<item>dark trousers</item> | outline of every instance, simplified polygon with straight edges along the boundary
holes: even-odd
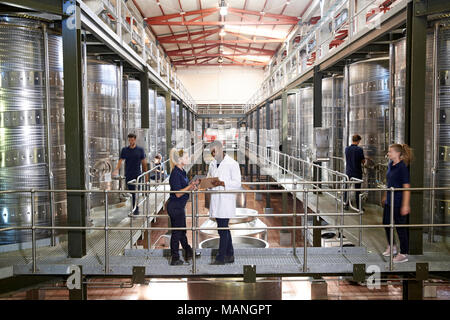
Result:
[[[181,243],[182,248],[187,252],[192,250],[192,249],[188,242],[186,234],[186,230],[172,230],[171,235],[170,247],[172,258],[172,260],[179,260],[179,243]],[[167,208],[168,214],[170,217],[171,227],[186,227],[186,223],[185,208],[178,208],[171,205],[170,199]]]
[[[401,227],[396,227],[396,228],[400,243],[400,254],[408,254],[409,250],[409,228]],[[400,207],[394,207],[394,222],[397,226],[397,224],[409,224],[409,215],[402,216],[400,213]],[[383,224],[390,224],[390,208],[389,204],[384,206],[383,220]],[[390,228],[385,228],[387,240],[390,246]]]
[[[132,208],[134,208],[136,199],[136,193],[132,193]],[[131,184],[127,184],[127,189],[130,190],[136,190],[136,185]],[[133,214],[136,215],[140,214],[139,213],[139,207],[137,207]],[[134,179],[136,178],[126,178],[126,181],[129,181]]]
[[[231,234],[229,230],[218,230],[218,231],[220,238],[219,247],[219,251],[216,257],[216,260],[220,261],[224,261],[225,257],[230,257],[234,255],[234,250],[233,248]],[[229,221],[229,219],[217,218],[216,217],[217,225],[220,228],[224,228],[228,227]]]
[[[358,184],[353,184],[355,185],[349,184],[348,185],[347,183],[346,188],[357,189],[361,189],[361,185],[360,183]],[[355,193],[356,197],[356,208],[359,208],[359,197],[361,193],[360,191],[356,191]],[[344,192],[344,204],[346,204],[347,205],[349,200],[348,197],[348,192]],[[362,178],[357,177],[353,177],[356,178],[360,179]],[[348,177],[351,178],[353,178],[352,177]]]

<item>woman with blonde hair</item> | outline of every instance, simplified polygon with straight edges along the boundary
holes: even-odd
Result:
[[[167,206],[168,215],[170,215],[171,227],[186,227],[185,208],[189,195],[188,191],[195,190],[199,182],[198,180],[189,182],[184,167],[185,165],[189,164],[189,155],[182,149],[178,150],[174,147],[170,152],[170,162],[171,172],[169,180],[170,188],[171,191],[181,191],[178,193],[171,193]],[[193,257],[193,251],[187,240],[186,234],[186,230],[172,230],[170,245],[172,259],[170,265],[182,265],[183,263],[179,257],[179,244],[180,242],[185,252],[185,261]]]
[[[413,157],[412,151],[407,144],[393,144],[389,147],[388,156],[390,160],[388,165],[387,178],[387,188],[410,188],[410,179],[409,166]],[[393,200],[394,204],[394,222],[396,225],[409,224],[410,202],[410,191],[395,191]],[[396,227],[400,243],[400,253],[397,254],[397,247],[393,245],[394,262],[399,263],[408,261],[407,255],[409,250],[409,229],[404,227]],[[382,204],[384,208],[383,220],[383,224],[390,224],[391,198],[391,192],[385,192],[383,196]],[[383,255],[390,256],[390,228],[385,228],[388,244],[387,248]]]

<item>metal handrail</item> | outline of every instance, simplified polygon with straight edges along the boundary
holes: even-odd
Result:
[[[148,225],[144,227],[110,227],[108,221],[108,193],[120,192],[120,190],[109,191],[105,190],[48,190],[33,189],[29,190],[9,190],[1,193],[29,192],[31,196],[31,205],[32,213],[31,226],[23,227],[10,227],[0,229],[0,232],[14,230],[32,230],[32,270],[34,274],[37,269],[36,230],[103,230],[105,233],[105,273],[109,274],[109,242],[108,231],[131,231],[172,230],[191,230],[194,234],[201,230],[231,230],[231,227],[223,228],[198,228],[198,194],[203,193],[236,193],[236,190],[200,190],[187,192],[196,200],[195,211],[192,205],[192,219],[193,223],[191,227],[152,227]],[[35,221],[35,194],[41,192],[56,192],[79,193],[102,192],[105,196],[105,223],[104,227],[65,226],[36,226]],[[397,226],[408,227],[450,227],[450,224],[439,224],[431,223],[400,225],[395,223],[393,217],[393,200],[395,191],[408,191],[445,190],[450,190],[450,187],[442,187],[438,188],[388,188],[372,189],[368,188],[362,189],[347,189],[347,191],[391,191],[390,224],[372,225],[344,225],[343,223],[335,225],[317,226],[309,226],[307,222],[307,217],[315,214],[308,214],[308,199],[307,194],[310,192],[316,192],[317,189],[287,190],[281,190],[276,192],[282,193],[299,192],[304,194],[304,205],[305,209],[303,214],[294,213],[285,215],[295,216],[303,215],[304,221],[303,226],[241,227],[234,227],[233,230],[252,230],[256,229],[275,230],[292,230],[303,229],[305,233],[305,243],[306,241],[306,234],[309,229],[334,229],[336,228],[341,230],[351,228],[390,228],[391,239],[390,262],[389,271],[393,270],[393,248],[392,244],[393,238],[393,228]],[[273,192],[272,190],[239,190],[239,192],[260,193]],[[304,244],[304,271],[307,272],[307,243]],[[163,191],[156,191],[146,190],[140,192],[147,193],[163,193]],[[195,254],[193,257],[193,273],[196,273]],[[180,191],[167,191],[167,193],[177,193]],[[342,189],[335,189],[336,192],[342,192]],[[342,232],[341,234],[341,243],[342,241]]]

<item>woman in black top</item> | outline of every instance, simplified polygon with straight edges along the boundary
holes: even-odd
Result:
[[[388,156],[390,160],[387,173],[387,187],[402,188],[410,188],[410,182],[409,165],[412,159],[412,152],[408,145],[394,144],[389,147]],[[394,224],[409,224],[410,202],[410,191],[394,191]],[[409,250],[409,229],[402,227],[396,227],[397,232],[400,242],[400,253],[397,254],[397,248],[394,244],[393,249],[393,254],[395,255],[394,262],[398,263],[408,261],[407,255]],[[390,224],[391,192],[384,193],[382,203],[384,207],[383,224]],[[387,248],[383,255],[390,256],[390,228],[385,228],[388,244]]]
[[[198,180],[189,182],[183,167],[189,163],[189,155],[182,150],[177,150],[173,148],[170,153],[170,158],[171,172],[169,182],[171,191],[182,191],[179,193],[171,193],[167,206],[168,215],[170,216],[171,227],[186,227],[185,207],[189,196],[188,191],[195,190],[199,182]],[[185,251],[185,260],[191,259],[193,251],[187,240],[186,234],[186,230],[172,230],[171,237],[170,246],[172,258],[170,265],[180,265],[184,263],[179,258],[179,242]]]

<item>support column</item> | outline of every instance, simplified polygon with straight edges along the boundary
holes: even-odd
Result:
[[[186,113],[186,127],[185,129],[190,132],[191,130],[190,123],[191,125],[190,121],[191,115],[189,111],[189,109]]]
[[[246,115],[245,119],[246,123],[246,133],[244,149],[244,150],[241,151],[244,153],[245,164],[244,167],[244,174],[246,178],[247,179],[248,179],[249,173],[248,167],[249,165],[249,160],[247,154],[248,154],[246,148],[249,141],[249,115]]]
[[[80,9],[79,5],[76,0],[63,1],[63,13],[68,16],[63,16],[62,25],[63,47],[64,87],[65,132],[66,150],[66,165],[67,189],[84,190],[86,187],[85,182],[85,166],[86,158],[84,141],[84,132],[87,128],[84,127],[83,111],[83,75],[81,41],[81,32]],[[86,194],[80,193],[67,193],[67,225],[85,227],[86,225]],[[71,258],[80,258],[86,255],[86,230],[68,230],[68,256]]]
[[[403,300],[423,300],[423,281],[421,280],[404,280],[402,281],[403,285],[402,290]]]
[[[270,121],[270,105],[269,101],[266,101],[266,121],[265,125],[266,129],[273,129],[271,124]],[[270,195],[269,193],[265,193],[266,197],[265,214],[266,212],[268,214],[273,213],[273,209],[271,207],[270,199]],[[266,176],[267,182],[270,182],[270,176],[268,173]],[[270,186],[268,185],[266,185],[266,190],[270,190]],[[271,150],[274,150],[274,147],[272,147]],[[270,152],[269,155],[270,157]]]
[[[260,181],[260,170],[259,153],[260,137],[259,133],[260,123],[260,108],[258,108],[256,109],[257,125],[256,131],[257,143],[257,148],[256,152],[257,158],[256,156],[257,161],[256,166],[256,171],[257,181]],[[262,200],[261,196],[262,194],[260,193],[256,193],[255,196],[255,200]],[[259,188],[254,188],[257,189]]]
[[[149,123],[150,114],[149,113],[149,84],[148,71],[147,67],[144,67],[144,71],[139,74],[140,83],[141,105],[141,128],[150,128]],[[155,98],[156,96],[156,90],[155,92]],[[155,110],[156,108],[156,103],[155,105]]]
[[[311,300],[326,300],[328,299],[327,288],[327,282],[320,276],[314,276],[312,281],[311,284]]]
[[[319,70],[319,66],[314,66],[313,87],[313,128],[322,128],[322,82],[323,74]],[[320,168],[316,168],[313,172],[313,180],[320,181],[322,177],[322,173]],[[321,161],[314,161],[315,164],[321,165]],[[319,183],[318,187],[320,188],[321,186]]]
[[[169,154],[172,147],[172,121],[171,100],[171,92],[170,90],[165,94],[166,114],[166,149],[167,153],[166,158],[167,160],[169,158]],[[170,175],[170,166],[167,166],[167,171]],[[155,94],[156,96],[156,91]]]
[[[415,1],[408,3],[407,11],[406,75],[405,94],[405,123],[406,143],[410,145],[415,154],[415,158],[410,167],[411,183],[411,187],[424,187],[424,145],[425,125],[423,120],[425,117],[425,94],[426,50],[427,16],[416,16],[420,3]],[[423,192],[411,192],[411,212],[409,215],[409,223],[414,224],[419,224],[423,223]],[[417,255],[423,254],[423,228],[409,228],[409,253]]]
[[[288,140],[287,142],[288,132],[288,109],[287,92],[283,91],[282,95],[281,118],[282,123],[281,134],[282,149],[281,152],[285,152],[287,150]],[[287,230],[280,230],[280,245],[291,245],[292,241],[291,231]],[[282,193],[282,213],[288,213],[288,193]],[[288,222],[288,217],[282,217],[282,226],[287,226]],[[288,164],[282,163],[281,166],[285,166]],[[292,231],[295,233],[295,230]]]
[[[319,67],[315,65],[313,80],[314,84],[313,91],[313,128],[318,128],[322,127],[322,82],[323,74],[319,71]],[[321,247],[321,229],[313,229],[313,247]],[[313,171],[313,181],[321,181],[322,175],[321,169],[316,167]],[[320,225],[320,218],[316,216],[313,219],[313,225],[316,226]],[[321,162],[317,161],[316,160],[315,164],[321,165]],[[316,213],[319,213],[319,208],[316,208]],[[320,192],[317,192],[315,196],[319,196]],[[321,187],[320,183],[317,187]],[[326,282],[325,287],[326,289]]]
[[[204,139],[206,127],[205,119],[203,117],[202,120],[202,143],[204,146]],[[206,164],[203,158],[203,154],[202,157],[202,165],[201,163],[202,169],[202,175],[206,175]]]
[[[181,101],[178,106],[179,107],[178,114],[178,118],[179,122],[178,124],[178,128],[182,129],[186,129],[183,123],[184,119],[183,114],[183,105]]]
[[[26,292],[26,300],[45,300],[45,292],[44,290],[36,289],[31,289]]]

